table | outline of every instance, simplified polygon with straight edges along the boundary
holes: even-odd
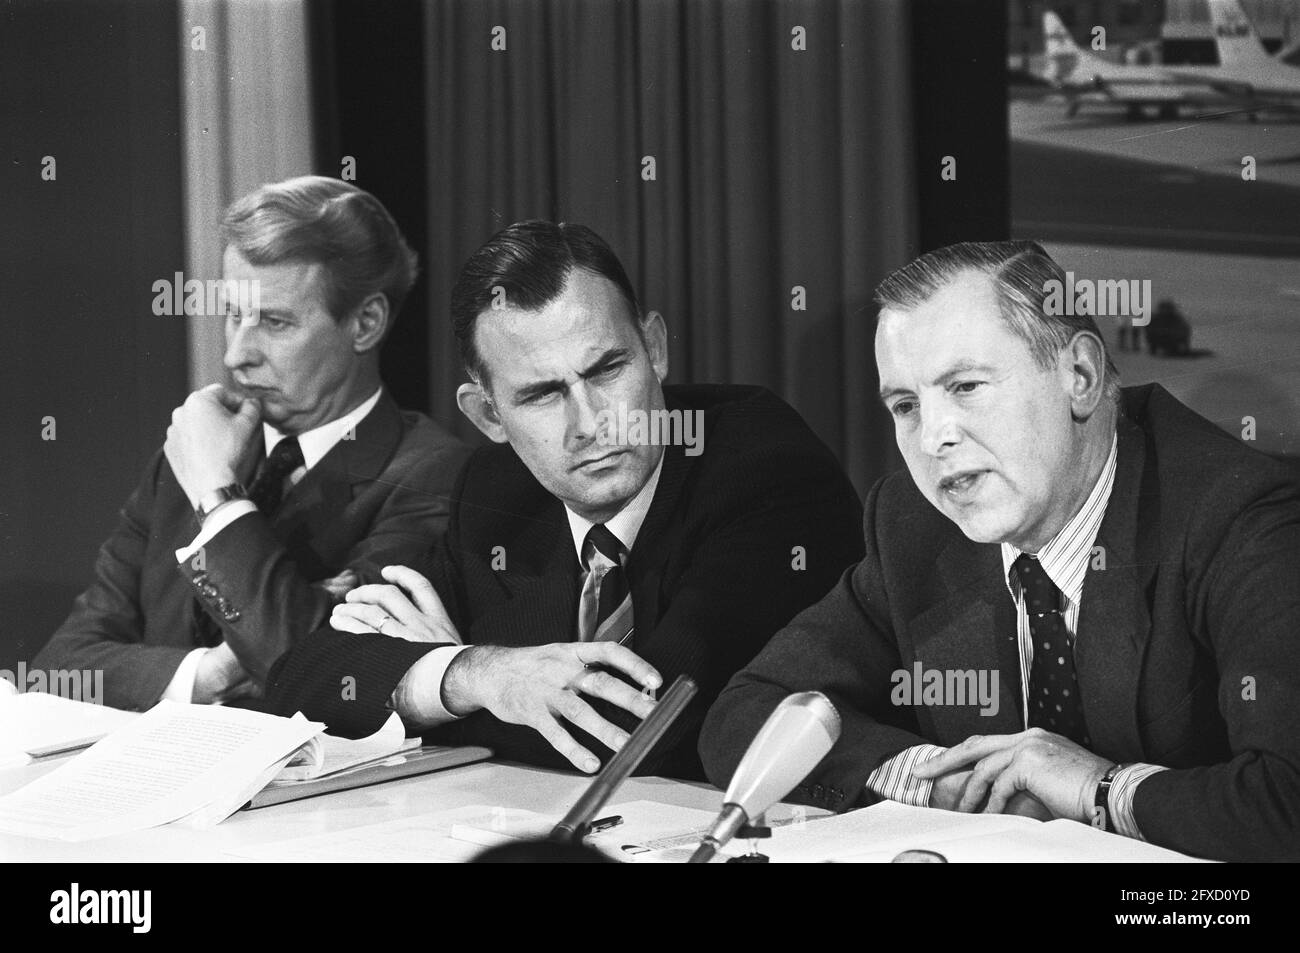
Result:
[[[168,825],[123,835],[74,843],[29,838],[0,833],[0,862],[239,862],[236,851],[276,844],[262,859],[280,859],[281,843],[476,805],[527,810],[558,819],[569,810],[590,781],[582,775],[495,761],[488,761],[251,811],[242,811],[213,828],[201,831],[178,825]],[[1041,861],[1072,859],[1073,841],[1086,840],[1084,857],[1091,860],[1192,859],[1068,822],[1059,821],[1021,839],[1019,856],[998,856],[999,835],[984,849],[954,860],[1015,859]],[[716,814],[721,805],[721,793],[708,785],[654,777],[630,778],[611,798],[610,805],[642,800]],[[52,770],[60,761],[56,759],[0,771],[0,796]],[[789,818],[814,821],[828,811],[780,803],[767,814],[777,824]],[[349,846],[332,843],[333,852],[351,857]],[[859,831],[835,843],[859,843],[863,833]],[[829,827],[821,829],[823,838],[844,838]],[[942,818],[927,816],[923,826]],[[1161,855],[1156,858],[1142,856],[1154,851]],[[846,815],[834,823],[853,820]],[[814,823],[806,831],[818,831]],[[814,856],[832,856],[829,851]]]
[[[489,761],[251,811],[241,811],[212,829],[201,831],[170,825],[102,839],[73,843],[36,839],[0,833],[0,862],[238,862],[226,850],[264,844],[476,804],[495,804],[560,817],[569,810],[590,780],[577,774]],[[706,785],[652,777],[633,777],[614,793],[611,803],[645,800],[717,812],[721,804],[721,792]],[[0,771],[0,794],[7,794],[57,766],[59,759]]]

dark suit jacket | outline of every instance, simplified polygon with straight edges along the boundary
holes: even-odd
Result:
[[[834,457],[792,409],[763,388],[730,386],[665,387],[667,406],[705,411],[703,454],[688,457],[680,446],[667,446],[659,484],[627,563],[635,616],[634,651],[657,668],[668,686],[680,674],[690,674],[700,686],[697,698],[642,766],[642,772],[702,778],[696,747],[699,722],[718,690],[795,612],[824,595],[845,567],[861,556],[859,499]],[[562,504],[539,484],[510,447],[502,445],[477,450],[461,476],[446,539],[421,570],[432,580],[464,642],[526,647],[576,639],[580,566]],[[350,736],[375,730],[386,716],[389,697],[407,669],[433,646],[374,635],[349,635],[325,628],[298,644],[273,672],[267,688],[271,709],[287,715],[299,710]],[[569,766],[533,729],[504,724],[485,710],[425,734],[430,742],[489,745],[501,757],[555,767]],[[575,736],[603,759],[609,750],[574,728]],[[356,700],[341,699],[340,686],[349,675],[355,678]],[[631,717],[598,704],[603,714],[628,728]],[[492,566],[497,553],[504,553],[505,569]],[[807,568],[801,568],[796,547],[803,547]]]
[[[194,648],[228,642],[243,666],[259,681],[297,636],[308,633],[328,619],[334,599],[315,583],[375,557],[391,563],[415,559],[440,537],[446,526],[450,492],[470,450],[424,415],[401,411],[385,391],[372,411],[357,425],[354,439],[340,441],[291,489],[270,521],[260,513],[244,514],[205,545],[202,566],[176,563],[175,550],[190,545],[200,527],[161,450],[152,459],[141,482],[123,508],[117,528],[100,549],[92,584],[76,599],[73,610],[32,664],[41,668],[103,670],[106,705],[143,710],[157,702],[185,655]]]
[[[1095,559],[1085,579],[1075,652],[1078,677],[1094,752],[1118,762],[1147,762],[1173,768],[1140,782],[1134,804],[1136,822],[1148,841],[1199,856],[1228,859],[1300,858],[1300,486],[1292,470],[1249,448],[1186,408],[1156,384],[1126,389],[1118,430],[1117,474],[1096,544],[1104,551],[1105,569]],[[973,543],[921,495],[906,471],[879,481],[865,503],[866,557],[820,602],[800,615],[724,690],[705,723],[700,750],[711,781],[725,785],[752,737],[781,697],[810,688],[827,693],[844,718],[841,740],[795,792],[798,799],[840,810],[870,802],[864,784],[873,768],[903,749],[922,742],[953,746],[969,736],[1023,731],[1014,605],[1003,580],[999,546]],[[982,718],[977,707],[893,707],[890,674],[919,660],[926,669],[998,670],[1001,697],[996,715]]]

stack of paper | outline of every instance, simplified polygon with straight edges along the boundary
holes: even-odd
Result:
[[[276,785],[290,784],[323,778],[384,761],[397,753],[421,747],[421,738],[405,738],[405,728],[395,711],[377,732],[364,738],[352,740],[321,734],[313,738],[297,752],[277,775],[272,783]]]
[[[298,750],[325,727],[296,715],[292,720],[242,709],[163,702],[42,777],[0,799],[0,830],[21,835],[66,840],[91,839],[183,820],[199,827],[211,826],[229,816],[278,773]]]
[[[138,714],[37,692],[18,693],[8,679],[0,679],[0,767],[25,764],[37,758],[87,747],[114,730],[138,719]]]
[[[950,862],[1144,862],[1188,862],[1194,858],[1135,840],[1114,835],[1071,820],[1040,821],[1020,816],[971,814],[916,807],[886,801],[871,807],[775,829],[771,838],[758,842],[758,850],[775,862],[888,862],[906,850],[923,850],[937,853]],[[744,852],[748,845],[729,844],[730,852]]]

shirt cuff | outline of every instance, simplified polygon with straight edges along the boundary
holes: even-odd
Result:
[[[202,647],[189,652],[181,662],[159,700],[188,704],[192,702],[194,686],[197,674],[197,670],[200,660],[211,649]]]
[[[866,788],[884,798],[913,806],[928,807],[934,779],[920,779],[913,776],[913,768],[948,750],[944,747],[928,744],[922,744],[905,749],[878,766],[867,779]]]
[[[251,500],[239,499],[225,503],[212,512],[205,521],[199,533],[188,547],[176,550],[175,555],[178,563],[185,563],[200,549],[223,529],[242,516],[258,510],[256,506]]]
[[[470,647],[463,645],[443,645],[427,653],[409,668],[390,697],[390,705],[408,726],[423,730],[458,720],[460,716],[454,715],[446,709],[442,699],[442,686],[447,669],[460,652]]]
[[[1162,766],[1136,763],[1126,766],[1117,772],[1112,780],[1108,798],[1111,820],[1116,832],[1124,836],[1146,841],[1138,828],[1133,813],[1133,802],[1136,790],[1140,782],[1151,775],[1168,769]]]

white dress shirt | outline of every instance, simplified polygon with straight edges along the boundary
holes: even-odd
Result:
[[[365,401],[343,416],[297,435],[305,463],[287,476],[286,481],[290,489],[374,409],[382,393],[382,386]],[[212,512],[193,541],[187,546],[174,552],[177,562],[182,564],[191,558],[206,544],[237,519],[258,509],[251,500],[241,499],[226,503]],[[162,700],[188,703],[192,701],[194,684],[200,659],[209,649],[205,647],[193,650],[185,656],[162,695]],[[288,436],[266,423],[262,423],[265,452],[268,456],[277,444]]]
[[[1061,592],[1064,603],[1062,617],[1072,646],[1077,630],[1084,584],[1096,537],[1112,493],[1117,459],[1117,440],[1113,438],[1108,458],[1084,505],[1036,555],[1040,566]],[[884,762],[869,775],[866,787],[884,798],[918,806],[928,806],[934,781],[913,778],[912,769],[947,749],[940,746],[925,744],[910,747]],[[1034,646],[1021,584],[1010,568],[1023,551],[1007,543],[1000,544],[1005,583],[1016,606],[1022,705],[1022,724],[1028,724],[1029,683]],[[1109,800],[1112,823],[1120,834],[1142,839],[1132,815],[1132,800],[1139,781],[1164,767],[1134,763],[1117,772],[1110,790]]]
[[[395,690],[392,704],[395,710],[421,711],[423,727],[430,727],[456,720],[457,716],[448,711],[442,701],[441,687],[447,669],[460,652],[470,645],[442,646],[432,651],[419,661],[423,669],[419,681],[426,685],[439,685],[439,690],[415,705],[411,698],[402,696],[403,686]],[[653,500],[663,465],[663,453],[649,479],[632,499],[614,516],[604,524],[630,553]],[[573,511],[566,505],[565,510],[579,563],[582,564],[582,553],[587,534],[595,524]],[[584,583],[588,571],[584,565],[580,580]],[[407,685],[405,691],[413,691],[413,686]]]

